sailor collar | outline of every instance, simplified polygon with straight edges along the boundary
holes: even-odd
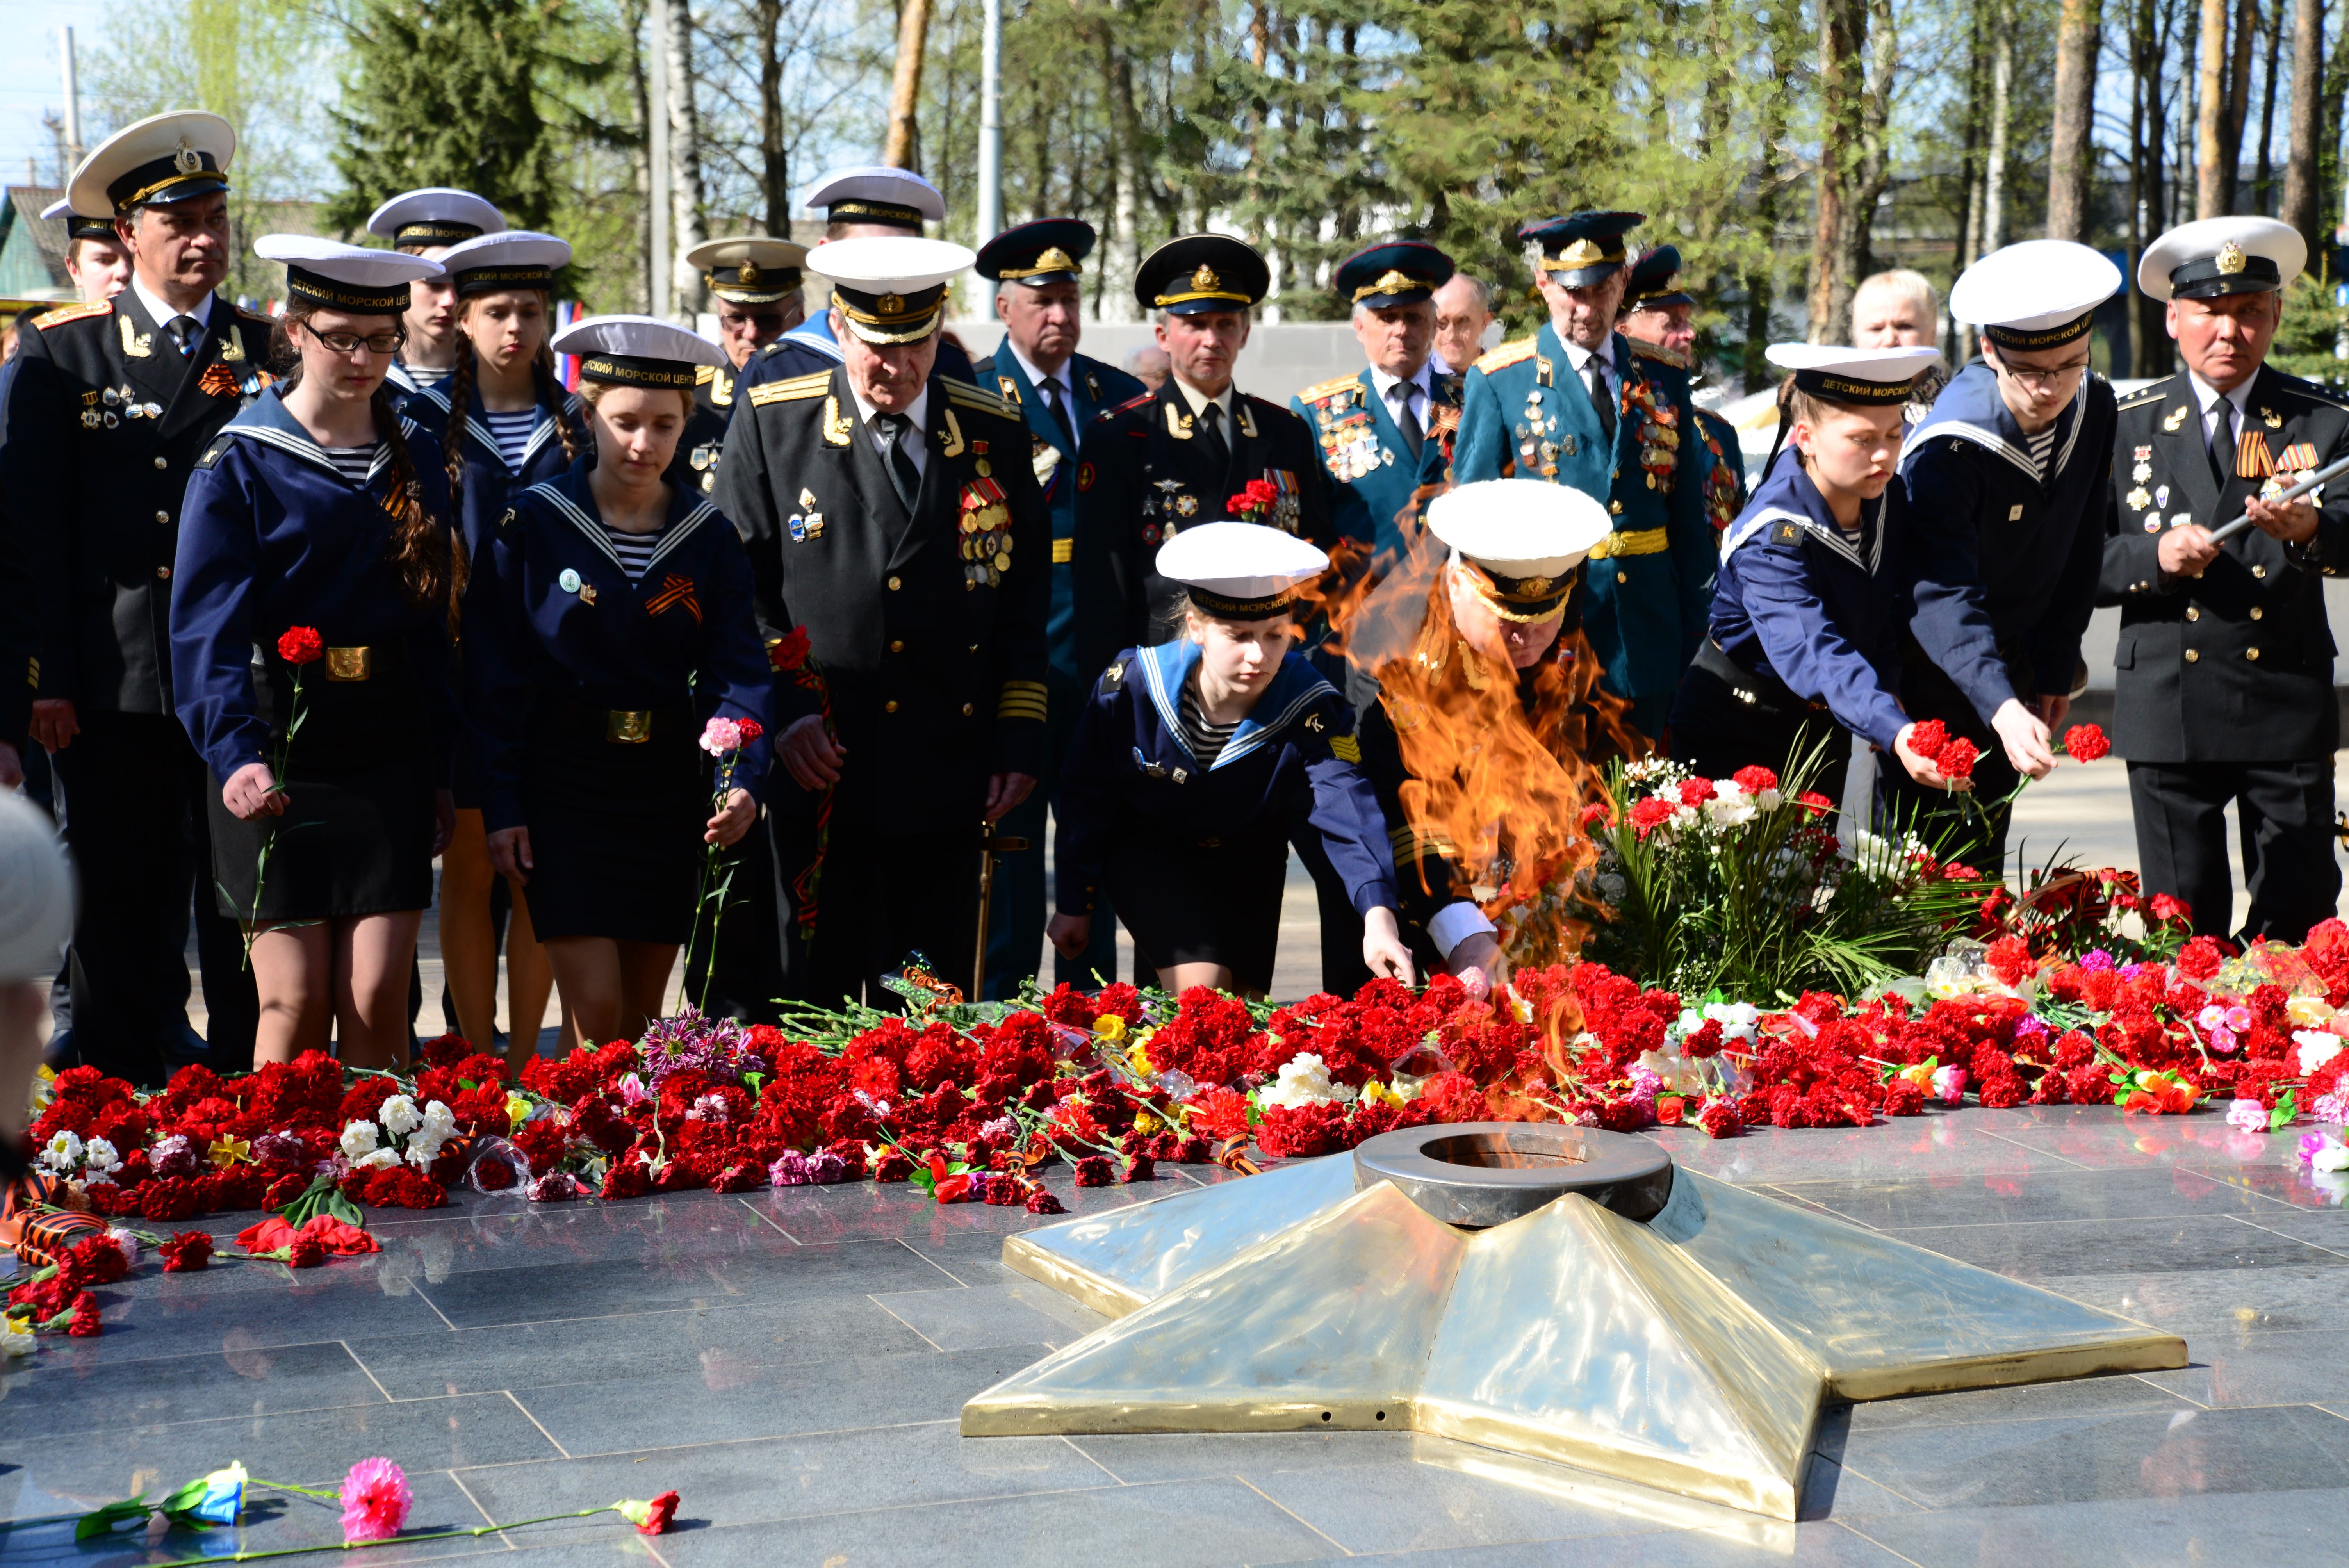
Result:
[[[1301,660],[1286,657],[1267,688],[1207,771],[1217,770],[1276,742],[1285,730],[1316,707],[1325,696],[1336,696],[1336,688]],[[1133,662],[1138,665],[1164,730],[1177,748],[1190,757],[1179,715],[1180,693],[1203,656],[1200,646],[1185,636],[1138,652]]]
[[[564,474],[529,488],[523,494],[535,497],[569,522],[625,575],[626,568],[610,541],[595,501],[588,478],[594,459],[584,455]],[[716,503],[683,484],[670,483],[671,498],[667,521],[639,578],[649,579],[651,568],[673,553],[718,511]]]
[[[1773,542],[1792,542],[1796,534],[1805,534],[1862,572],[1873,577],[1881,564],[1889,490],[1861,506],[1859,536],[1856,542],[1838,523],[1801,463],[1789,461],[1785,469],[1773,470],[1744,515],[1732,527],[1721,549],[1723,562],[1740,547],[1766,532]]]
[[[222,428],[221,435],[241,438],[282,450],[334,476],[340,482],[348,483],[329,455],[284,406],[281,387],[272,385]],[[392,462],[389,443],[378,441],[365,480],[369,487]],[[398,423],[404,438],[412,436],[419,427],[402,415]]]
[[[2028,449],[2027,440],[1999,392],[1996,374],[1984,360],[1967,365],[1943,389],[1922,421],[1911,432],[1901,453],[1901,467],[1928,441],[1943,437],[1973,441],[2007,460],[2035,483],[2044,480]],[[2085,414],[2093,372],[2084,373],[2075,398],[2057,416],[2057,438],[2044,482],[2052,484],[2068,465],[2085,421]]]

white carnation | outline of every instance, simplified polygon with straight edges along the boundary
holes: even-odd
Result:
[[[2344,1047],[2342,1038],[2328,1032],[2316,1030],[2298,1030],[2293,1032],[2292,1038],[2298,1047],[2297,1056],[2298,1069],[2301,1076],[2306,1077],[2339,1054]]]
[[[422,1117],[411,1097],[403,1094],[391,1097],[384,1102],[378,1118],[385,1128],[395,1139],[406,1136],[420,1124]]]
[[[84,1175],[89,1181],[109,1181],[113,1172],[121,1169],[121,1161],[116,1148],[105,1138],[92,1137],[84,1148],[85,1165]]]
[[[402,1161],[398,1150],[385,1148],[376,1150],[354,1161],[354,1169],[367,1171],[397,1167]]]
[[[370,1120],[353,1120],[347,1125],[338,1140],[340,1149],[346,1158],[355,1162],[359,1161],[377,1149],[380,1140],[376,1124]]]
[[[1260,1096],[1264,1106],[1294,1109],[1309,1105],[1338,1102],[1352,1099],[1351,1090],[1331,1084],[1324,1060],[1315,1053],[1300,1053],[1280,1068],[1276,1084]]]

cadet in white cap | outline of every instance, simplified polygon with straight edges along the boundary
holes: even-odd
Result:
[[[714,758],[697,748],[705,717],[768,724],[770,673],[750,602],[750,567],[737,531],[706,497],[671,474],[674,451],[692,411],[696,370],[722,361],[717,345],[651,316],[615,315],[583,319],[556,336],[556,351],[576,356],[594,434],[594,459],[517,494],[474,558],[465,602],[465,688],[490,857],[515,883],[583,1038],[632,1037],[662,1011],[662,994],[679,946],[696,935],[696,900],[705,845],[733,846],[754,822],[771,754],[763,738]],[[535,1036],[516,1035],[509,1054],[525,1062],[535,1050]]]
[[[2185,367],[2120,402],[2099,602],[2122,607],[2111,739],[2128,769],[2144,889],[2188,903],[2197,933],[2299,943],[2312,923],[2333,914],[2341,882],[2334,850],[2333,755],[2341,741],[2323,580],[2349,568],[2349,491],[2338,480],[2291,503],[2276,499],[2305,474],[2349,456],[2349,416],[2336,393],[2264,365],[2281,319],[2281,294],[2302,270],[2306,249],[2296,230],[2264,217],[2228,217],[2182,224],[2148,246],[2137,274],[2140,290],[2167,303],[2167,326]],[[2239,817],[2249,913],[2235,927],[2223,811],[2231,801]],[[2247,514],[2254,525],[2214,543],[2211,531]]]
[[[423,910],[432,901],[432,864],[454,824],[447,781],[457,726],[449,667],[456,562],[437,446],[395,409],[386,385],[412,281],[440,271],[431,260],[305,235],[262,237],[254,253],[285,263],[287,304],[273,345],[290,371],[222,430],[195,465],[172,577],[172,664],[177,713],[212,777],[211,879],[221,912],[244,923],[263,1009],[256,1057],[280,1062],[337,1039],[347,1064],[390,1068],[405,1057],[410,964]]]
[[[1083,951],[1095,903],[1105,892],[1142,955],[1171,993],[1201,985],[1262,996],[1271,985],[1289,835],[1309,830],[1344,880],[1365,927],[1361,956],[1373,974],[1411,983],[1413,971],[1397,923],[1394,877],[1377,801],[1351,745],[1352,716],[1339,693],[1297,649],[1301,591],[1327,570],[1329,558],[1318,547],[1274,527],[1221,521],[1187,530],[1157,551],[1158,573],[1185,586],[1182,634],[1171,643],[1122,652],[1097,680],[1062,768],[1056,841],[1057,906],[1048,934],[1062,953]]]
[[[508,225],[497,206],[473,192],[452,188],[427,188],[407,191],[386,201],[367,219],[367,232],[389,240],[396,250],[438,261],[454,245],[486,233],[502,232]],[[452,282],[445,276],[412,284],[406,342],[389,378],[402,393],[445,383],[457,363],[460,346],[456,327],[457,304]]]
[[[93,149],[67,181],[74,211],[112,217],[133,277],[112,299],[52,309],[23,332],[7,376],[0,466],[0,554],[26,562],[33,581],[30,738],[47,748],[74,805],[67,834],[88,889],[72,955],[73,1026],[58,1051],[141,1085],[159,1085],[180,1063],[202,1058],[225,1073],[242,1069],[249,1054],[254,1004],[237,929],[197,899],[196,937],[206,989],[210,1051],[186,1022],[188,915],[205,848],[205,772],[174,715],[169,599],[183,496],[192,464],[265,378],[270,324],[215,294],[230,263],[226,182],[236,136],[218,115],[183,110],[136,121]]]
[[[41,211],[43,219],[65,221],[67,231],[66,260],[68,275],[83,304],[109,300],[129,282],[131,265],[110,217],[87,215],[74,211],[69,199],[60,199]]]
[[[1703,777],[1726,778],[1751,765],[1785,776],[1813,748],[1824,747],[1823,768],[1806,786],[1838,799],[1853,734],[1892,754],[1914,779],[1930,789],[1948,784],[1930,760],[1908,748],[1913,724],[1898,701],[1905,492],[1896,474],[1906,407],[1915,378],[1938,358],[1930,346],[1866,350],[1845,346],[1780,343],[1767,351],[1770,361],[1791,372],[1780,391],[1780,446],[1753,499],[1725,536],[1708,634],[1676,697],[1669,733],[1672,757]]]
[[[980,830],[1027,796],[1042,764],[1050,532],[1020,413],[992,392],[942,376],[936,365],[948,280],[971,265],[968,248],[909,235],[836,240],[810,257],[832,284],[827,315],[845,358],[824,371],[750,387],[730,428],[714,498],[749,544],[763,633],[780,647],[796,628],[823,676],[778,681],[778,749],[792,783],[778,782],[767,818],[778,875],[786,882],[789,995],[831,1006],[848,994],[895,1006],[881,978],[919,950],[940,976],[968,990],[974,968]],[[731,1005],[757,1015],[778,992],[761,975],[723,972],[717,985]]]
[[[1911,719],[1937,718],[1982,751],[1973,777],[1985,807],[1978,812],[1896,774],[1886,777],[1888,795],[1940,851],[1992,876],[2002,871],[2008,810],[2002,804],[2022,777],[2043,778],[2054,766],[2053,742],[2083,669],[2080,644],[2095,600],[2110,471],[2115,399],[2109,385],[2089,368],[2095,312],[2124,286],[2118,269],[2098,251],[2065,240],[2033,240],[2006,247],[1967,268],[1951,292],[1951,317],[1980,328],[1982,356],[1947,384],[1907,440],[1901,464],[1908,499],[1908,576],[1916,612],[1903,643],[1902,704]]]
[[[1495,926],[1476,900],[1476,885],[1506,889],[1494,907],[1518,903],[1560,880],[1578,844],[1579,812],[1599,777],[1586,766],[1619,753],[1622,733],[1599,719],[1602,710],[1622,720],[1626,705],[1595,691],[1601,671],[1581,630],[1578,588],[1583,562],[1612,529],[1606,506],[1580,490],[1523,478],[1457,485],[1428,504],[1426,524],[1436,548],[1414,554],[1395,582],[1343,629],[1350,658],[1377,678],[1378,700],[1364,708],[1357,734],[1362,765],[1381,800],[1398,877],[1404,934],[1424,969],[1488,977],[1500,953]],[[1506,791],[1479,791],[1478,784],[1497,775],[1510,780]],[[1550,954],[1518,954],[1524,963],[1547,962]]]

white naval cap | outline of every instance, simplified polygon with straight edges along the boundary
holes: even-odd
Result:
[[[75,884],[67,861],[46,816],[21,796],[0,794],[0,983],[30,980],[56,969],[74,923]]]
[[[454,243],[439,259],[454,283],[459,297],[511,290],[551,288],[553,271],[569,263],[574,253],[569,243],[558,237],[533,231],[505,230]]]
[[[943,221],[944,198],[929,181],[912,170],[886,165],[864,165],[832,171],[810,190],[802,201],[805,208],[823,211],[829,221],[887,223],[919,232],[924,220]]]
[[[833,302],[854,335],[864,342],[885,345],[912,343],[927,337],[942,315],[948,281],[970,268],[976,254],[964,245],[911,235],[844,239],[822,243],[808,253],[807,266],[833,283]]]
[[[501,210],[483,197],[461,189],[440,187],[412,190],[388,200],[370,215],[366,223],[367,232],[388,239],[396,245],[447,246],[484,234],[505,232],[507,225]]]
[[[1793,373],[1797,389],[1826,401],[1861,406],[1884,406],[1907,403],[1916,377],[1939,359],[1939,351],[1927,346],[1867,349],[1845,346],[1781,343],[1769,346],[1765,353],[1769,362]]]
[[[1951,290],[1948,304],[1952,320],[1982,327],[1984,335],[2001,347],[2030,352],[2056,347],[2088,335],[2095,309],[2125,286],[2120,269],[2100,252],[2071,241],[2043,239],[2013,243],[1977,261],[1959,276]]]
[[[89,152],[68,178],[66,195],[78,211],[125,215],[146,204],[165,204],[228,189],[226,174],[236,146],[236,133],[224,118],[203,110],[175,110],[140,119],[117,132]]]
[[[1612,530],[1612,520],[1602,503],[1578,489],[1533,480],[1500,479],[1457,485],[1430,501],[1425,515],[1428,531],[1460,557],[1481,568],[1492,584],[1485,595],[1506,618],[1524,623],[1546,620],[1561,606],[1572,586],[1572,572]]]
[[[717,297],[741,304],[768,304],[781,300],[801,288],[808,248],[795,242],[762,236],[749,235],[714,238],[686,252],[684,258],[687,264],[703,272],[705,284]]]
[[[1328,569],[1329,558],[1319,547],[1280,530],[1258,523],[1222,521],[1187,528],[1159,548],[1154,562],[1160,575],[1186,584],[1195,605],[1205,614],[1226,619],[1262,619],[1278,613],[1293,601],[1299,588]]]
[[[2162,301],[2281,290],[2305,268],[2308,252],[2303,238],[2290,225],[2264,217],[2235,216],[2193,221],[2167,232],[2146,249],[2137,269],[2137,285],[2146,295]]]
[[[93,216],[75,211],[70,199],[61,198],[42,210],[39,215],[43,220],[61,220],[66,222],[69,240],[94,239],[114,242],[118,238],[111,217],[102,215]]]
[[[581,378],[618,385],[677,388],[691,392],[697,383],[695,366],[724,365],[725,354],[716,344],[673,324],[648,315],[616,314],[582,318],[555,335],[549,345],[554,353],[579,356]]]
[[[256,256],[286,265],[288,297],[315,305],[365,314],[401,314],[408,308],[411,282],[440,277],[444,270],[439,262],[395,251],[353,245],[318,236],[280,233],[262,236],[252,247]]]

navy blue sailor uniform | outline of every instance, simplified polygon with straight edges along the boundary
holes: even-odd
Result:
[[[680,944],[693,933],[705,824],[723,787],[763,794],[771,752],[763,736],[730,758],[709,758],[697,745],[708,717],[770,723],[770,673],[752,604],[750,560],[731,522],[698,490],[672,483],[668,518],[634,577],[604,524],[591,489],[592,458],[585,458],[559,478],[520,491],[475,558],[465,602],[465,702],[478,746],[485,830],[528,826],[533,862],[526,890],[540,938],[588,936]]]
[[[51,763],[74,804],[66,832],[83,885],[69,965],[75,1003],[71,1046],[83,1061],[142,1086],[160,1084],[170,1066],[195,1057],[184,1010],[191,986],[184,954],[191,907],[207,1006],[207,1059],[225,1073],[249,1063],[258,1005],[238,929],[213,907],[207,803],[217,792],[174,714],[170,607],[173,565],[191,468],[222,426],[265,387],[271,322],[212,295],[200,334],[186,353],[131,288],[109,302],[59,307],[21,331],[0,407],[0,528],[34,586],[33,615],[16,629],[31,645],[7,674],[27,698],[70,700],[80,731]]]
[[[1804,468],[1791,457],[1775,466],[1725,538],[1707,639],[1675,699],[1671,720],[1671,756],[1702,776],[1724,779],[1749,764],[1769,768],[1785,779],[1808,748],[1824,743],[1822,768],[1807,786],[1838,801],[1852,735],[1889,751],[1908,719],[1895,696],[1899,675],[1899,640],[1907,608],[1901,583],[1902,486],[1895,478],[1877,500],[1863,504],[1857,533],[1841,529]]]
[[[926,455],[912,511],[904,506],[841,367],[795,380],[751,385],[731,427],[715,497],[748,545],[760,627],[771,648],[797,630],[806,633],[818,682],[778,678],[773,697],[778,737],[798,719],[823,715],[846,755],[839,783],[813,792],[779,776],[767,810],[787,993],[825,1006],[859,993],[884,1003],[880,979],[918,949],[940,975],[966,987],[977,943],[978,825],[990,773],[1039,774],[1045,733],[1050,524],[1021,414],[993,393],[936,374],[928,380],[921,437]]]
[[[1026,840],[1029,849],[1006,855],[997,866],[989,912],[986,987],[988,1000],[1009,1000],[1027,975],[1043,938],[1047,895],[1043,851],[1047,810],[1056,792],[1060,761],[1068,750],[1089,687],[1080,673],[1076,647],[1073,552],[1078,438],[1102,412],[1147,392],[1137,377],[1082,354],[1073,355],[1061,372],[1071,395],[1064,403],[1070,425],[1061,427],[1008,343],[972,364],[982,387],[993,389],[1021,412],[1028,428],[1033,471],[1043,492],[1052,528],[1050,609],[1047,631],[1049,662],[1045,771],[1029,798],[998,822],[1001,836]],[[1115,948],[1112,923],[1102,920],[1085,953],[1073,961],[1054,954],[1056,980],[1090,986],[1095,975],[1115,978]]]
[[[512,496],[532,486],[564,475],[574,460],[565,455],[554,408],[543,397],[519,469],[509,469],[489,425],[489,417],[477,383],[471,388],[460,449],[464,469],[458,503],[460,531],[469,557],[482,548],[487,536],[505,513]],[[402,412],[421,426],[445,451],[449,448],[451,416],[449,383],[419,388],[402,404]],[[556,388],[577,445],[585,432],[585,402],[577,395]]]
[[[1992,818],[1986,833],[1978,811],[1889,769],[1882,777],[1889,799],[1924,822],[1928,841],[1962,840],[1964,862],[1996,876],[2003,863],[2009,813],[1995,804],[2013,792],[2018,779],[1989,722],[2004,702],[2071,694],[2101,569],[2115,424],[2115,398],[2109,384],[2089,372],[2046,436],[2045,471],[2006,406],[1991,366],[1977,359],[1949,382],[1905,444],[1901,468],[1906,496],[1906,574],[1914,612],[1903,646],[1901,705],[1913,720],[1938,719],[1979,748],[1974,790]]]
[[[363,482],[352,482],[270,389],[223,428],[201,457],[189,483],[172,588],[172,659],[177,713],[210,772],[212,871],[221,913],[251,921],[317,920],[427,908],[432,901],[437,789],[446,788],[457,727],[446,610],[411,602],[388,555],[400,483],[389,443],[378,443]],[[241,768],[282,758],[285,813],[242,822],[226,810],[219,791]],[[445,526],[447,501],[437,444],[412,421],[403,419],[415,501],[435,525]],[[312,627],[325,642],[324,658],[302,667],[300,694],[277,642],[290,627]],[[298,709],[300,730],[286,739]]]
[[[1237,988],[1263,992],[1271,986],[1288,839],[1303,830],[1316,835],[1348,889],[1358,917],[1397,902],[1384,819],[1352,741],[1353,717],[1338,692],[1301,654],[1292,652],[1210,765],[1202,768],[1183,736],[1180,693],[1201,660],[1200,646],[1185,639],[1117,655],[1096,682],[1064,767],[1056,852],[1057,907],[1069,915],[1092,914],[1105,892],[1144,956],[1160,968],[1206,961],[1229,967]]]
[[[2232,890],[2222,812],[2230,799],[2238,808],[2249,909],[2240,934],[2295,943],[2334,909],[2342,880],[2333,843],[2333,754],[2341,743],[2333,676],[2335,645],[2325,611],[2323,580],[2349,570],[2349,495],[2336,480],[2318,498],[2318,530],[2304,545],[2288,545],[2252,527],[2231,536],[2199,578],[2169,578],[2158,565],[2161,535],[2189,522],[2213,528],[2234,518],[2266,487],[2349,456],[2349,413],[2333,392],[2263,366],[2241,392],[2242,417],[2223,485],[2212,469],[2199,389],[2184,372],[2154,383],[2119,403],[2097,603],[2120,606],[2112,738],[2115,754],[2127,759],[2144,890],[2187,902],[2198,934],[2231,935]]]
[[[1456,483],[1515,476],[1570,485],[1607,505],[1617,530],[1592,556],[1583,579],[1583,623],[1604,671],[1605,689],[1630,702],[1633,724],[1651,737],[1660,734],[1671,709],[1672,694],[1704,637],[1714,587],[1716,533],[1708,518],[1704,464],[1686,373],[1676,355],[1616,333],[1611,339],[1617,385],[1614,440],[1607,442],[1596,407],[1552,324],[1545,323],[1535,336],[1502,345],[1481,357],[1465,377],[1453,472]]]

